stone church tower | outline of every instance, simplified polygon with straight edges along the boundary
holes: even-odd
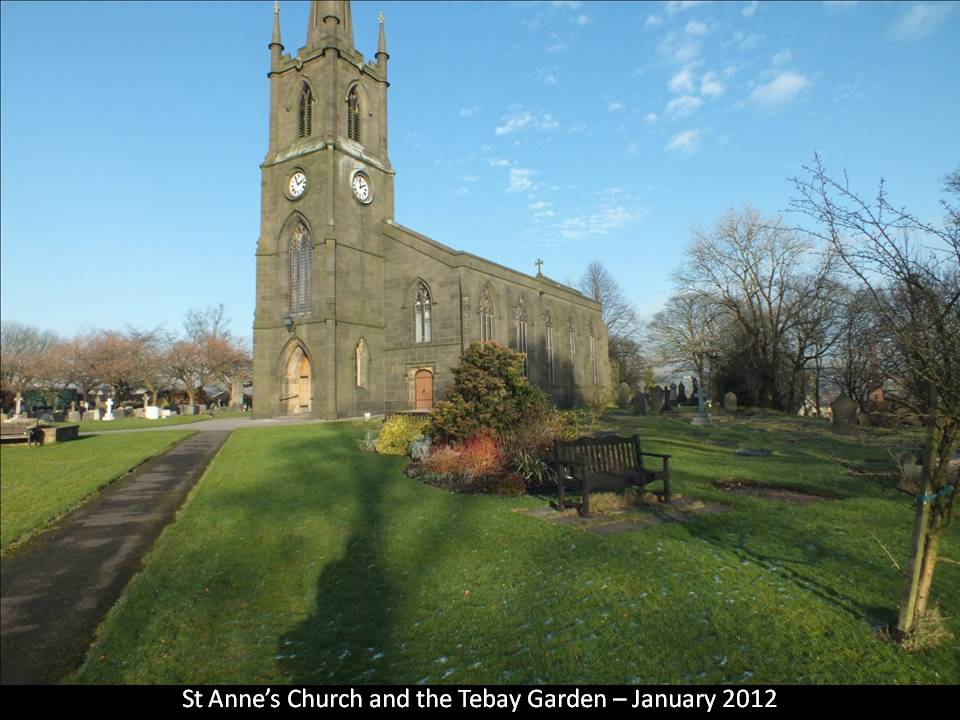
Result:
[[[388,60],[382,15],[375,61],[366,62],[354,45],[350,2],[343,0],[313,0],[310,7],[306,44],[293,56],[283,50],[277,4],[271,43],[269,144],[262,166],[261,230],[257,245],[256,306],[254,324],[254,417],[303,414],[319,418],[357,417],[363,413],[431,407],[452,386],[452,369],[469,343],[496,341],[527,354],[529,378],[549,391],[555,402],[568,405],[588,400],[610,383],[606,333],[597,303],[540,274],[532,277],[448,247],[394,222],[394,173],[388,156],[387,91]]]

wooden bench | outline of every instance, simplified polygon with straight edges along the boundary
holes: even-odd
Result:
[[[26,441],[29,447],[35,441],[40,441],[37,436],[38,424],[36,420],[20,421],[15,420],[2,423],[0,426],[0,442],[19,442]]]
[[[635,486],[643,487],[652,482],[659,480],[663,483],[662,499],[666,502],[670,501],[669,463],[670,455],[642,452],[638,435],[626,438],[613,435],[594,437],[581,437],[573,441],[554,440],[553,460],[556,467],[559,498],[558,505],[560,510],[564,509],[564,498],[567,485],[579,485],[581,492],[580,515],[589,516],[589,493],[596,490],[617,490]],[[649,470],[644,465],[644,457],[659,458],[662,462],[662,470]]]

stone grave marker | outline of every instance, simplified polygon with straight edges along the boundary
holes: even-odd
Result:
[[[633,402],[634,412],[635,415],[646,415],[648,408],[648,400],[646,394],[638,389],[635,393]]]
[[[97,421],[101,420],[100,410],[96,408],[84,411],[82,418],[83,421]]]
[[[665,394],[663,389],[659,386],[654,386],[650,393],[650,410],[655,414],[659,414],[664,410],[665,404]]]
[[[852,399],[845,395],[840,395],[831,403],[832,419],[833,427],[836,432],[843,434],[850,434],[855,432],[855,427],[858,411],[857,403]]]
[[[80,422],[82,419],[82,414],[78,411],[74,409],[70,411],[67,415],[67,421],[73,423]]]
[[[725,411],[735,414],[738,410],[738,400],[736,394],[730,391],[724,395],[723,402],[723,407]]]

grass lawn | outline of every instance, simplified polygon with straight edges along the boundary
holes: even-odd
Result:
[[[99,490],[132,468],[193,433],[185,430],[160,433],[142,433],[89,437],[42,447],[4,446],[0,454],[0,545],[5,554],[18,540],[24,539],[82,503]]]
[[[214,416],[205,413],[191,416],[177,415],[167,418],[152,420],[143,418],[129,417],[121,418],[111,421],[82,421],[78,423],[52,423],[56,425],[78,424],[80,433],[95,433],[107,432],[116,430],[145,429],[174,425],[189,424],[214,419],[220,419],[240,417],[250,417],[252,414],[239,411],[223,411]]]
[[[91,683],[615,683],[955,683],[960,681],[960,645],[956,642],[922,654],[907,654],[880,637],[877,630],[894,619],[902,581],[869,530],[904,563],[912,520],[910,499],[894,490],[889,479],[849,474],[833,457],[855,464],[887,456],[878,443],[895,441],[891,435],[873,435],[869,445],[834,436],[815,423],[775,419],[731,422],[701,430],[680,419],[642,418],[611,414],[606,425],[626,431],[639,428],[647,451],[672,453],[676,493],[728,505],[731,510],[686,522],[655,524],[637,532],[602,537],[515,512],[517,508],[546,507],[546,499],[454,495],[402,476],[403,459],[358,453],[362,424],[347,423],[237,431],[233,434],[106,620],[85,664],[71,681]],[[838,499],[799,505],[720,491],[712,482],[733,477],[829,493]],[[960,634],[960,566],[941,563],[933,594],[954,633]],[[772,457],[736,457],[737,446],[774,449]],[[943,542],[943,555],[958,559],[960,546],[956,530]]]

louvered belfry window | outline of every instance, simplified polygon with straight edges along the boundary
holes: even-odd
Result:
[[[298,223],[294,231],[290,246],[289,256],[290,314],[297,314],[307,313],[311,311],[312,260],[312,245],[309,232],[303,223]]]
[[[302,86],[299,102],[299,125],[298,132],[300,138],[312,135],[312,108],[313,102],[312,93],[308,84],[305,82]]]
[[[359,94],[355,85],[350,91],[348,98],[347,127],[349,139],[359,143],[360,141],[360,109]]]

